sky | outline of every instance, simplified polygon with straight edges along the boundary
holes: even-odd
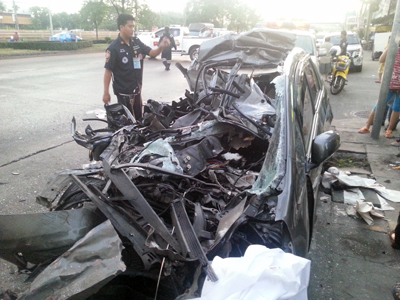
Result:
[[[260,12],[266,20],[284,17],[289,18],[303,18],[312,22],[343,22],[346,11],[345,8],[350,11],[358,11],[360,8],[360,0],[335,0],[334,2],[325,0],[260,0],[242,0],[251,7],[255,8]],[[77,13],[82,7],[84,0],[33,0],[15,0],[15,2],[20,8],[20,12],[29,13],[28,9],[33,6],[48,7],[54,13],[66,12],[67,13]],[[146,2],[154,12],[159,12],[173,11],[182,12],[187,0],[139,0],[140,3]],[[12,8],[13,0],[2,0],[7,8]]]

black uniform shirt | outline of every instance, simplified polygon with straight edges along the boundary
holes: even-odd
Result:
[[[110,70],[113,74],[113,85],[114,93],[132,94],[138,86],[142,84],[142,78],[143,60],[147,54],[148,56],[151,48],[142,43],[138,38],[134,37],[130,40],[130,44],[128,46],[119,35],[109,46],[106,51],[106,61],[104,67]],[[140,68],[134,68],[134,57],[140,59]]]
[[[161,44],[161,42],[165,36],[166,37],[169,39],[170,43],[169,49],[174,48],[176,49],[177,47],[175,43],[174,35],[170,33],[164,33],[160,38],[159,40],[159,44]]]
[[[342,38],[340,42],[340,45],[341,51],[340,55],[347,55],[347,49],[348,43],[347,38]]]

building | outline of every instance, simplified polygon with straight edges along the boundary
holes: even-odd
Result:
[[[18,14],[10,13],[0,12],[0,26],[11,26],[15,27],[17,20],[19,25],[19,26],[30,25],[32,24],[32,16],[29,14]]]

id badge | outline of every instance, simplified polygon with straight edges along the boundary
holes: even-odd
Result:
[[[134,69],[141,69],[140,59],[138,57],[134,57],[133,59],[133,63]]]

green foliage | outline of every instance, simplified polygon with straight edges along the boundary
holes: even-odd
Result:
[[[200,22],[213,23],[215,27],[226,27],[232,30],[238,31],[238,32],[252,29],[261,18],[255,9],[251,9],[248,5],[240,0],[222,0],[218,1],[212,0],[189,0],[185,9],[187,24]]]
[[[115,10],[117,14],[118,15],[122,13],[125,13],[137,15],[135,12],[138,10],[138,0],[106,0],[105,2],[115,9]]]
[[[136,19],[136,30],[151,30],[153,26],[161,27],[168,26],[172,24],[187,25],[200,22],[213,23],[215,27],[225,27],[231,30],[240,32],[252,29],[261,18],[255,9],[251,9],[243,0],[188,0],[185,10],[185,14],[174,12],[163,12],[157,13],[151,10],[146,3],[139,4],[139,0],[86,0],[84,3],[80,12],[76,14],[70,14],[64,13],[52,14],[52,20],[54,28],[63,30],[77,28],[88,30],[96,29],[96,33],[99,29],[112,30],[117,30],[116,22],[118,14],[123,13],[130,13],[134,15]],[[33,6],[29,9],[33,17],[30,29],[46,30],[50,28],[50,21],[49,10],[44,7]],[[0,11],[2,6],[2,0],[0,0]]]
[[[105,37],[105,43],[110,44],[112,42],[112,38],[109,37]]]
[[[136,30],[143,30],[145,29],[150,30],[157,22],[158,18],[157,14],[150,9],[147,4],[142,4],[144,5],[139,5],[138,8],[136,16]]]
[[[77,43],[73,42],[65,43],[58,42],[42,41],[35,41],[33,42],[4,42],[0,43],[0,48],[26,49],[32,50],[55,51],[76,50],[90,47],[93,45],[92,41],[81,41]]]
[[[106,5],[101,1],[87,1],[83,6],[80,12],[83,19],[87,20],[87,21],[95,27],[96,33],[96,39],[98,39],[98,31],[99,27],[105,18],[107,14],[108,9]]]
[[[49,10],[47,8],[35,6],[29,9],[32,16],[32,25],[34,29],[44,29],[49,28],[50,24]]]
[[[5,12],[6,11],[6,7],[4,3],[2,3],[4,2],[0,0],[0,12]]]
[[[163,27],[173,25],[171,24],[177,25],[181,25],[185,23],[184,20],[183,14],[175,12],[165,12],[167,13],[162,13],[158,14],[156,22],[152,25],[155,25],[160,28]],[[151,27],[147,28],[142,28],[144,29],[151,30]]]

